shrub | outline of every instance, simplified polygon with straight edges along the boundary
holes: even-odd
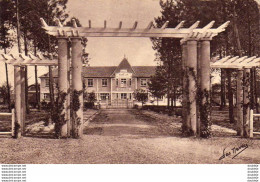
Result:
[[[94,107],[94,102],[84,102],[84,108],[88,108],[93,109]]]

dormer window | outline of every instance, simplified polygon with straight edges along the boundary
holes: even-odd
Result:
[[[127,73],[127,70],[125,69],[121,69],[120,72],[123,73]]]

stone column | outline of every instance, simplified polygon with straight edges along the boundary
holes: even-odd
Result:
[[[199,79],[199,83],[200,87],[198,98],[199,98],[199,107],[200,119],[199,130],[201,131],[197,131],[201,134],[202,138],[203,136],[206,137],[211,134],[210,133],[211,116],[210,93],[210,40],[203,40],[200,42],[199,71],[198,75]]]
[[[82,72],[82,47],[81,40],[78,36],[77,38],[73,38],[71,39],[72,41],[72,88],[73,92],[76,91],[82,92],[83,91]],[[73,121],[73,125],[72,125],[74,136],[75,137],[81,137],[83,134],[83,93],[81,93],[79,97],[80,108],[76,111],[76,114],[79,120]]]
[[[21,82],[20,81],[21,85],[21,97],[20,95],[21,99],[21,135],[23,136],[25,131],[25,127],[26,113],[26,102],[25,87],[25,80],[26,76],[25,67],[20,67],[20,76],[21,74],[20,78]]]
[[[67,84],[68,64],[68,43],[66,38],[58,38],[58,82],[59,92],[63,93],[68,94],[68,82]],[[67,123],[63,125],[61,129],[61,137],[63,137],[63,138],[68,136],[67,125]],[[67,108],[67,104],[68,100],[65,100],[64,105],[64,109],[62,114],[65,114],[65,118],[67,121],[67,112],[68,112]]]
[[[243,125],[243,90],[242,86],[243,82],[243,69],[238,69],[237,72],[237,79],[236,77],[237,85],[237,94],[236,92],[237,96],[237,134],[241,136],[245,135],[244,134]]]
[[[182,121],[183,119],[182,127],[184,131],[184,132],[191,127],[190,124],[187,119],[187,112],[188,114],[187,108],[188,92],[187,94],[188,89],[187,78],[188,78],[187,73],[186,60],[187,62],[187,44],[188,43],[184,42],[182,44],[182,63],[183,79],[183,83],[182,100]]]
[[[201,61],[202,63],[201,58],[202,58],[201,55],[202,54],[201,51],[202,47],[201,45],[201,41],[197,41],[197,74],[198,72],[197,79],[197,98],[200,96],[201,92]],[[199,102],[201,101],[197,99],[197,132],[197,136],[200,136],[201,126],[201,118],[200,120],[201,114],[200,116],[201,104],[203,102]]]
[[[190,130],[192,135],[196,135],[197,133],[197,112],[196,114],[197,106],[196,98],[197,88],[196,84],[197,78],[197,41],[193,40],[188,40],[187,43],[187,62],[186,62],[188,78],[187,77],[188,85],[188,92],[187,111],[187,120],[189,123],[191,127]]]
[[[14,85],[15,101],[15,128],[19,127],[19,129],[15,132],[17,133],[16,137],[19,138],[21,137],[21,115],[22,110],[21,107],[21,74],[20,67],[18,66],[14,66]]]
[[[67,88],[68,94],[66,98],[67,102],[66,103],[67,113],[66,117],[67,121],[67,133],[68,137],[71,137],[72,125],[72,123],[70,113],[70,102],[71,104],[70,97],[71,96],[70,85],[71,78],[70,69],[71,66],[70,61],[71,60],[70,49],[71,45],[69,41],[68,43],[67,50],[68,51],[67,55],[68,53],[67,62]]]
[[[244,91],[243,98],[243,121],[244,135],[245,137],[249,137],[249,123],[250,107],[249,108],[250,101],[249,97],[250,77],[250,69],[246,68],[245,70],[244,68],[243,83],[243,93]]]

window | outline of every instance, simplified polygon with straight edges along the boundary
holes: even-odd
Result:
[[[44,93],[43,97],[45,100],[49,100],[50,98],[50,94],[48,93]]]
[[[118,79],[116,79],[116,86],[118,86]]]
[[[126,79],[121,79],[121,87],[126,87]]]
[[[132,83],[132,79],[129,79],[129,84],[131,87]]]
[[[105,100],[109,99],[109,93],[100,93],[100,98],[101,100]]]
[[[49,78],[45,79],[45,87],[49,87],[49,79],[47,79]]]
[[[127,94],[125,93],[121,93],[121,99],[127,99]]]
[[[88,79],[88,87],[93,87],[93,79]]]
[[[141,79],[141,87],[146,87],[147,85],[147,79]]]
[[[107,87],[107,79],[102,79],[102,87]]]
[[[132,94],[130,92],[129,97],[130,101],[132,98]]]

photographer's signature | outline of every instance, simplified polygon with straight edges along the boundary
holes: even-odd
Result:
[[[223,155],[218,159],[221,160],[227,157],[232,157],[233,160],[235,157],[236,157],[246,149],[248,148],[248,144],[243,144],[237,147],[234,147],[229,150],[226,150],[226,147],[223,151]]]

